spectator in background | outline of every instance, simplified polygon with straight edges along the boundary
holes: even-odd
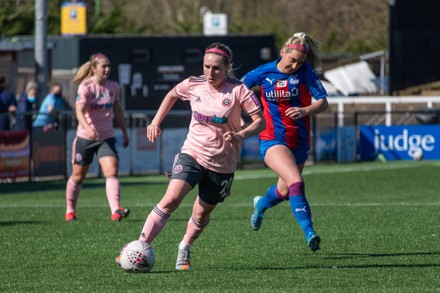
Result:
[[[38,103],[37,95],[37,91],[38,87],[36,82],[32,81],[27,83],[25,91],[20,97],[17,102],[16,119],[15,130],[32,130],[32,119],[33,115],[32,112],[37,110],[37,101]]]
[[[60,83],[54,81],[51,85],[49,94],[45,97],[40,107],[39,112],[32,126],[35,127],[42,127],[44,131],[48,131],[57,126],[58,121],[58,117],[61,110],[63,110],[62,87]]]
[[[11,130],[10,117],[11,113],[15,113],[16,109],[17,103],[15,95],[10,92],[6,90],[6,79],[4,75],[0,75],[0,131],[7,131]]]

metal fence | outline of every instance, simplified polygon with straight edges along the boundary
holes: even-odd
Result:
[[[19,131],[14,128],[16,116],[8,115],[13,131],[0,133],[0,181],[8,181],[18,179],[32,181],[48,178],[68,178],[70,170],[70,156],[71,146],[78,123],[72,111],[61,111],[51,128],[32,128],[30,124],[28,129]],[[344,111],[343,114],[331,110],[312,117],[311,122],[311,150],[308,163],[314,164],[322,162],[338,162],[337,152],[341,147],[341,142],[338,136],[341,129],[348,127],[355,127],[355,150],[359,139],[359,129],[361,125],[415,125],[440,124],[440,109],[431,107],[414,110],[381,110]],[[150,145],[145,136],[145,129],[155,115],[156,111],[125,111],[125,121],[131,135],[130,139],[134,154],[127,155],[122,163],[130,167],[124,167],[121,176],[146,173],[161,173],[170,169],[170,159],[180,148],[185,138],[191,117],[191,111],[178,110],[169,112],[161,127],[165,135],[161,136],[157,145]],[[238,166],[242,169],[266,167],[259,154],[258,135],[244,141],[242,153]],[[152,164],[147,157],[142,161],[141,156],[150,156],[152,160],[159,160],[154,166],[145,169],[132,167],[138,164]],[[31,122],[37,112],[23,113]],[[99,166],[95,166],[95,170],[89,176],[100,176]],[[147,150],[140,155],[135,151],[139,149]],[[11,166],[15,169],[12,173],[7,169]],[[16,137],[10,136],[16,132]],[[360,159],[357,155],[355,160]]]

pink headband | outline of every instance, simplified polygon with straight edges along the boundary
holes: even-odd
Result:
[[[102,59],[108,59],[107,56],[101,53],[97,53],[95,56],[95,60]]]
[[[295,49],[303,53],[307,53],[308,49],[305,45],[297,43],[293,44],[289,44],[285,46],[285,48],[294,49]]]
[[[228,59],[230,58],[230,55],[226,52],[223,50],[215,48],[210,48],[205,51],[205,55],[207,53],[216,53],[225,57]]]

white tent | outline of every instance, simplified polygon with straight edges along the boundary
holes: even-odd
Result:
[[[376,77],[369,67],[366,61],[361,61],[359,62],[339,67],[329,70],[324,73],[324,77],[341,93],[345,96],[350,96],[368,93],[377,93],[377,88],[375,82]]]
[[[329,97],[330,96],[341,96],[341,94],[334,85],[327,81],[321,80],[321,82],[326,91]]]

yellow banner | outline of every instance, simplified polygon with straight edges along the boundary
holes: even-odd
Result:
[[[86,2],[63,2],[61,6],[61,35],[81,35],[87,33],[86,24]]]

